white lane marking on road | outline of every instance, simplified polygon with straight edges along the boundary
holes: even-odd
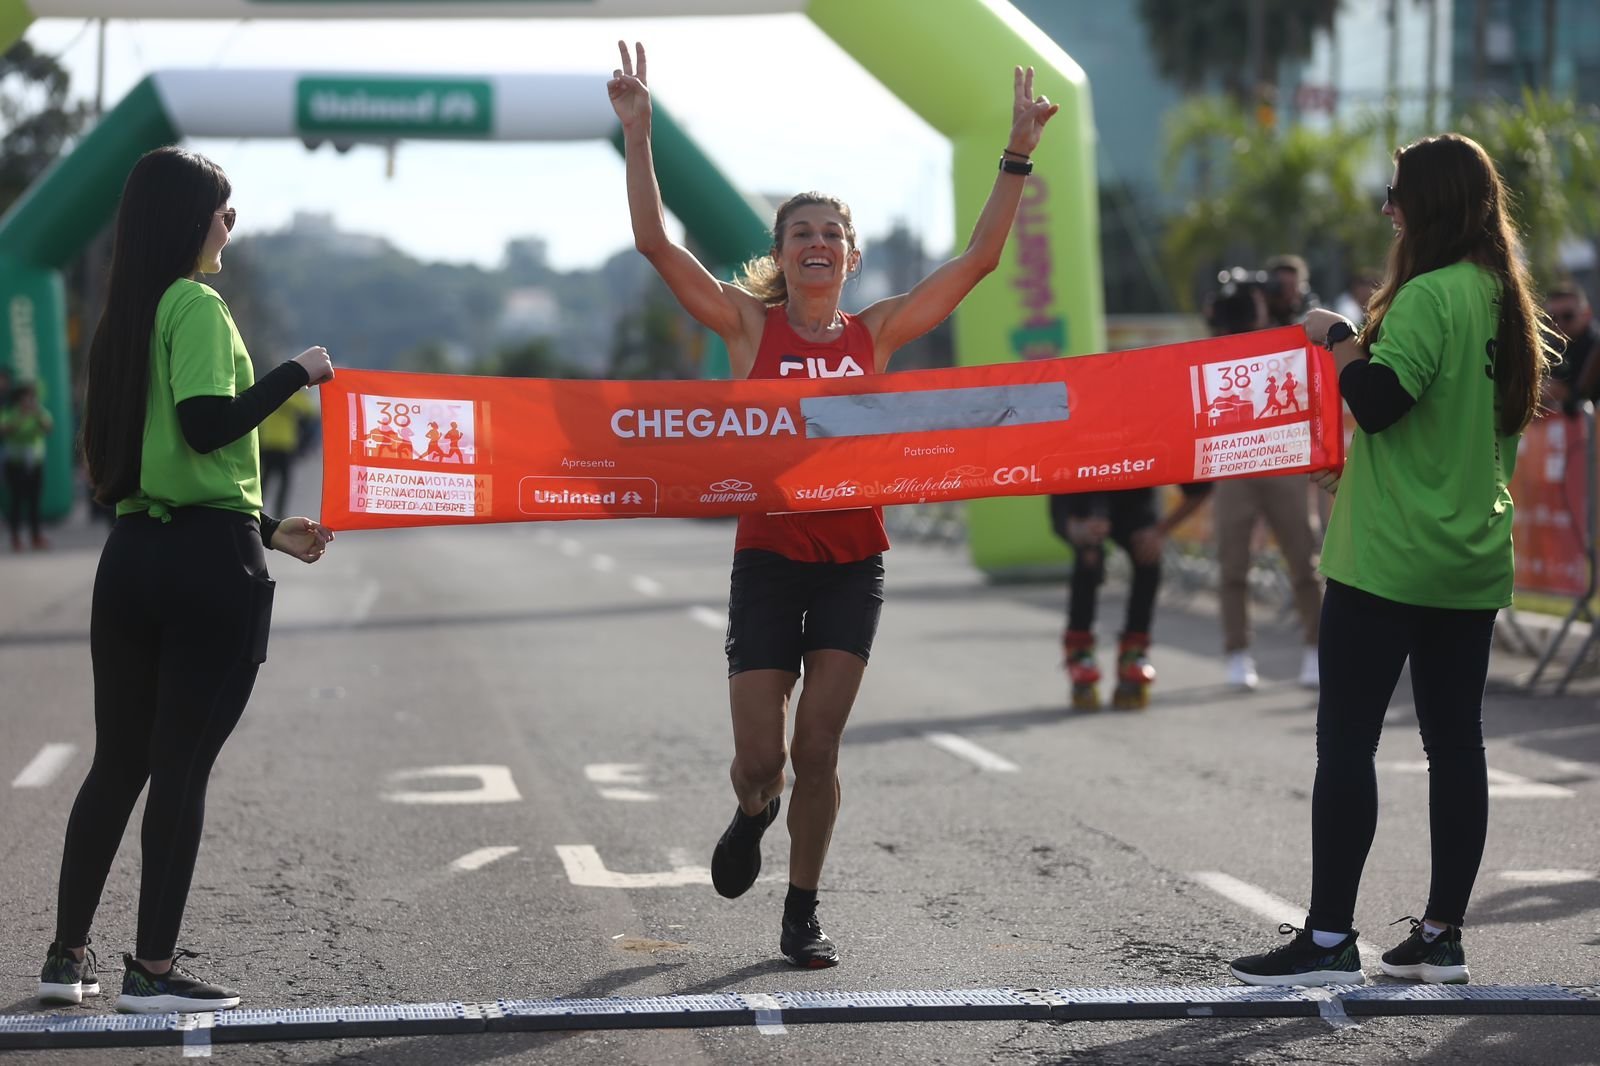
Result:
[[[1501,871],[1499,876],[1503,879],[1517,883],[1536,885],[1551,885],[1572,884],[1600,880],[1600,874],[1592,870],[1568,869],[1537,869],[1535,870],[1513,870]]]
[[[725,631],[728,624],[728,617],[726,613],[702,606],[694,606],[688,609],[690,616],[697,622],[708,627],[721,631]]]
[[[758,1031],[764,1035],[785,1035],[786,1029],[782,1022],[782,1005],[772,994],[758,993],[746,993],[741,996],[753,1010]]]
[[[672,870],[662,872],[631,873],[608,870],[595,847],[588,845],[556,845],[555,849],[572,884],[583,887],[632,889],[712,884],[709,867],[676,864]]]
[[[381,582],[369,579],[363,582],[361,589],[353,600],[347,625],[356,625],[366,621],[370,615],[381,593]]]
[[[12,788],[39,788],[50,784],[70,762],[77,749],[74,743],[47,743],[12,781]]]
[[[515,853],[521,849],[517,846],[491,846],[477,849],[451,862],[450,867],[457,870],[470,871],[479,869],[502,858]]]
[[[593,569],[601,573],[614,571],[616,564],[614,557],[602,554],[597,554],[590,559],[590,564]]]
[[[657,800],[657,795],[637,787],[646,784],[645,766],[641,764],[591,764],[585,767],[585,776],[599,787],[598,792],[603,798],[627,802],[647,802]]]
[[[659,582],[644,576],[634,576],[630,583],[633,589],[642,595],[655,597],[662,594],[663,589]]]
[[[949,753],[972,762],[982,769],[997,772],[1016,772],[1020,769],[1017,764],[956,734],[941,732],[924,732],[923,737],[930,743]]]
[[[1575,796],[1573,790],[1560,786],[1540,782],[1508,772],[1490,768],[1486,770],[1489,797],[1508,799],[1565,799]],[[1380,768],[1406,773],[1427,773],[1428,762],[1395,762],[1378,764]]]
[[[576,556],[582,553],[582,545],[576,540],[569,538],[562,538],[559,543],[559,550],[561,554],[571,557]]]
[[[522,798],[515,784],[509,767],[501,765],[451,765],[399,771],[391,774],[388,779],[391,786],[412,782],[442,778],[476,778],[477,786],[469,788],[442,790],[412,790],[396,789],[383,793],[383,798],[391,802],[414,804],[477,804],[518,802]]]
[[[1271,922],[1303,926],[1308,908],[1293,904],[1258,887],[1221,872],[1213,871],[1201,871],[1190,874],[1193,880],[1231,901]],[[1363,939],[1358,939],[1357,946],[1364,965],[1375,967],[1382,952]]]

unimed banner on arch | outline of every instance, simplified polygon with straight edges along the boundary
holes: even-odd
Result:
[[[789,378],[749,381],[578,381],[343,371],[321,390],[325,454],[322,521],[339,530],[464,523],[598,518],[714,516],[749,511],[786,512],[1121,488],[1340,467],[1344,457],[1332,358],[1294,327],[1118,353],[883,375],[813,378],[805,359],[791,357]]]

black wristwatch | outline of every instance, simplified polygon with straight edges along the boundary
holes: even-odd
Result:
[[[1331,351],[1335,345],[1354,336],[1356,331],[1349,321],[1341,319],[1332,324],[1328,330],[1322,346]]]

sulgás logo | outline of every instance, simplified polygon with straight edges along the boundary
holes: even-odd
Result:
[[[857,495],[860,490],[859,485],[853,482],[843,481],[835,485],[801,488],[791,491],[792,498],[796,500],[812,500],[820,502],[826,502],[838,499],[848,499]]]
[[[707,491],[700,495],[699,502],[709,504],[754,502],[759,496],[754,490],[751,482],[731,478],[719,481],[708,486]]]

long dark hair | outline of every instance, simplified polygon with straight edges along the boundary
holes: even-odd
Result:
[[[194,274],[214,213],[231,197],[231,185],[218,165],[196,153],[169,145],[147,153],[136,163],[125,184],[117,217],[106,305],[90,344],[83,428],[84,457],[96,500],[110,506],[139,489],[149,382],[150,356],[157,305],[174,280]]]
[[[1390,192],[1402,215],[1401,233],[1390,249],[1385,277],[1369,303],[1369,316],[1361,337],[1365,344],[1380,336],[1381,323],[1401,287],[1416,276],[1467,260],[1494,274],[1500,283],[1498,330],[1493,358],[1499,428],[1506,436],[1522,431],[1536,413],[1549,361],[1549,325],[1537,303],[1508,204],[1509,195],[1491,158],[1478,143],[1462,135],[1449,133],[1417,141],[1395,152],[1396,184]]]
[[[791,214],[798,208],[811,205],[822,205],[837,211],[843,220],[846,239],[852,251],[857,248],[857,236],[850,209],[846,203],[837,197],[813,191],[794,195],[783,203],[777,211],[773,231],[773,248],[769,254],[753,258],[745,263],[737,283],[770,307],[786,303],[788,294],[785,276],[777,260],[777,254],[782,245],[784,228]]]

